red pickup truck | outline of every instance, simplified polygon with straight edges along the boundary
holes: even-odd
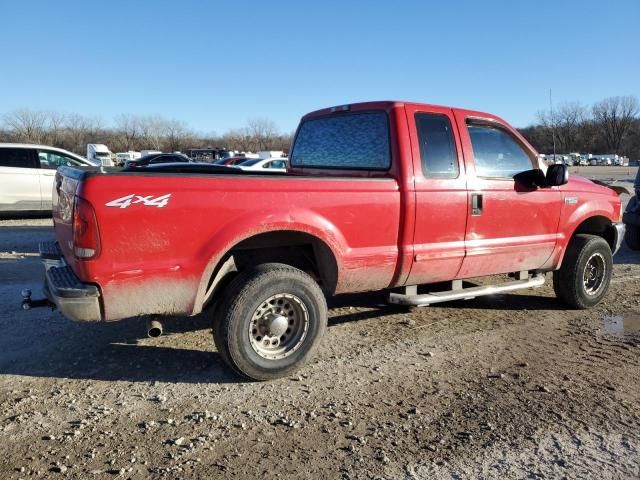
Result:
[[[569,174],[565,165],[545,166],[525,139],[502,119],[482,112],[406,102],[371,102],[323,109],[304,116],[295,134],[287,174],[257,174],[209,164],[167,164],[132,170],[62,167],[56,175],[53,214],[57,243],[41,244],[41,254],[47,263],[45,295],[70,319],[111,321],[142,315],[196,315],[205,309],[211,317],[217,349],[230,366],[247,377],[262,380],[287,375],[310,357],[327,325],[326,295],[388,289],[390,303],[418,306],[541,285],[552,270],[555,294],[571,308],[587,308],[598,303],[609,289],[613,257],[624,235],[619,197],[612,189]],[[463,279],[509,273],[502,282],[470,287]],[[428,284],[451,282],[449,291],[430,291]]]

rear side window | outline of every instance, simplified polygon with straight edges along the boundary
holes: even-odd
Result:
[[[7,167],[34,168],[38,168],[32,150],[20,148],[0,148],[0,166]]]
[[[533,168],[531,159],[520,145],[506,132],[499,128],[489,126],[469,125],[468,130],[471,140],[475,162],[476,175],[480,177],[487,177],[510,178],[519,173]]]
[[[271,162],[268,168],[277,168],[281,169],[286,168],[286,164],[284,160],[275,160]]]
[[[301,126],[297,134],[290,161],[292,166],[323,168],[379,170],[387,170],[390,166],[390,151],[388,119],[384,111],[373,112],[353,113],[306,120]]]
[[[428,178],[457,178],[459,174],[458,158],[457,157],[451,123],[445,115],[417,113],[416,116],[416,124],[419,142],[423,174]]]

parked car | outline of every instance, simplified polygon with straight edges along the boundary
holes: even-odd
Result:
[[[125,152],[120,152],[116,153],[115,166],[123,166],[127,160],[135,160],[141,158],[140,152],[132,151]]]
[[[58,189],[54,195],[54,219],[57,244],[41,243],[42,255],[48,262],[45,278],[48,298],[69,318],[83,321],[116,320],[140,316],[195,315],[205,311],[212,323],[218,352],[231,368],[251,379],[265,380],[288,375],[312,356],[327,326],[326,296],[387,289],[389,303],[419,306],[541,286],[547,272],[552,272],[555,295],[569,308],[586,309],[599,303],[608,292],[612,271],[612,258],[624,236],[620,198],[615,190],[569,173],[566,165],[542,166],[535,151],[515,129],[498,117],[482,112],[404,102],[372,102],[323,109],[304,116],[296,132],[286,175],[255,175],[216,165],[195,163],[151,165],[144,176],[61,167],[57,175]],[[463,280],[489,276],[491,285],[470,286]],[[432,283],[450,282],[450,291],[433,290]],[[158,323],[150,324],[149,333],[158,334]],[[28,308],[32,303],[26,291],[23,305]]]
[[[259,171],[271,173],[276,172],[282,173],[286,172],[288,162],[288,158],[282,157],[278,157],[278,158],[250,159],[236,165],[235,166],[243,170],[252,171]]]
[[[52,206],[52,194],[55,171],[59,166],[97,166],[97,165],[80,156],[68,151],[54,147],[42,145],[0,143],[0,212],[33,211],[43,211],[50,210]]]
[[[124,164],[124,168],[138,168],[153,164],[167,163],[186,162],[190,162],[190,158],[185,155],[180,153],[158,153],[148,155],[132,160],[126,160]]]

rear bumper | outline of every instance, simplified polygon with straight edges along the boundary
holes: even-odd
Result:
[[[60,311],[67,318],[78,321],[98,321],[102,320],[99,289],[94,285],[81,282],[70,267],[66,265],[57,245],[52,242],[40,243],[40,254],[45,266],[45,281],[44,292],[47,297]]]

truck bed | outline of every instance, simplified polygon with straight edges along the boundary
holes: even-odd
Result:
[[[339,269],[331,293],[362,291],[386,288],[393,283],[398,260],[398,235],[400,223],[400,194],[398,184],[394,178],[364,178],[308,177],[272,174],[257,175],[226,167],[191,164],[177,166],[165,165],[135,173],[117,169],[61,168],[57,182],[60,195],[54,193],[54,220],[57,237],[67,262],[81,281],[100,285],[105,319],[114,320],[141,314],[193,314],[200,311],[213,268],[224,254],[247,238],[277,230],[305,233],[322,239],[335,257]],[[98,258],[80,261],[71,251],[72,223],[68,209],[73,195],[88,199],[95,210],[102,248]]]

